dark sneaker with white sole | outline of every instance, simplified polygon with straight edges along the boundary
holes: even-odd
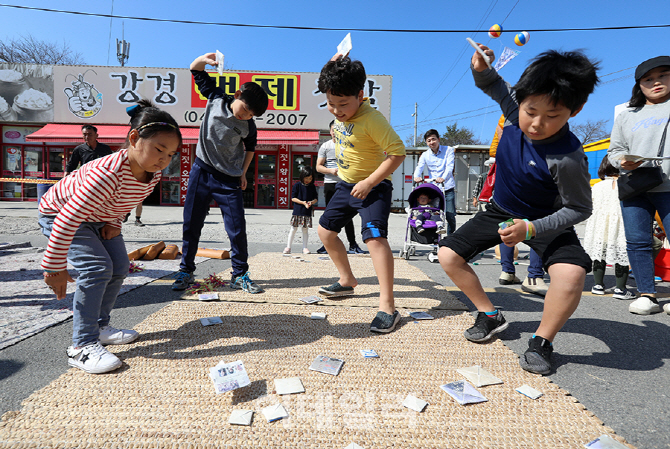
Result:
[[[494,318],[487,316],[485,312],[478,312],[474,326],[464,331],[465,338],[473,342],[483,342],[488,340],[495,334],[503,331],[508,328],[509,322],[508,324],[499,310],[497,314]]]
[[[553,350],[553,346],[551,342],[539,336],[534,336],[529,341],[529,348],[519,359],[520,366],[525,370],[533,373],[545,375],[551,372],[551,365],[550,361]]]
[[[602,285],[597,284],[593,286],[591,290],[591,293],[597,295],[603,295],[605,294],[605,290],[603,285]]]
[[[636,295],[629,290],[628,289],[624,289],[614,288],[613,293],[613,295],[612,295],[614,299],[625,300],[631,300],[636,298]]]
[[[359,247],[357,243],[352,243],[354,244],[351,244],[348,251],[346,252],[349,254],[365,254],[365,252]]]
[[[371,323],[370,332],[387,333],[393,331],[397,324],[400,320],[400,316],[397,310],[396,310],[392,315],[379,310],[377,314]]]
[[[331,297],[346,296],[354,294],[354,287],[346,287],[339,284],[339,282],[335,282],[335,283],[329,286],[319,288],[319,293]]]

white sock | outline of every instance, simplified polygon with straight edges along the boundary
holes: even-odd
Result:
[[[288,248],[291,248],[293,240],[298,228],[296,227],[292,227],[289,233],[287,245]]]
[[[307,249],[308,241],[308,229],[307,227],[303,227],[303,249]]]

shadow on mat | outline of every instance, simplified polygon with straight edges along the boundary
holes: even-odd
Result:
[[[253,316],[231,316],[221,315],[224,324],[203,327],[199,320],[188,322],[176,329],[142,333],[135,347],[114,353],[122,359],[137,357],[160,359],[193,359],[215,357],[226,359],[230,356],[238,357],[242,354],[254,351],[264,351],[304,345],[316,342],[327,336],[344,340],[364,338],[383,338],[383,335],[370,332],[368,322],[349,323],[331,325],[328,320],[310,320],[306,315],[280,314]],[[461,311],[434,310],[430,312],[436,319],[461,314]],[[396,331],[405,325],[411,325],[411,317],[403,317],[396,327]],[[306,352],[305,364],[319,354]],[[370,321],[374,317],[375,311],[370,311]]]
[[[445,302],[443,301],[450,298],[450,293],[439,284],[431,280],[424,280],[416,281],[406,278],[395,277],[394,282],[394,286],[410,286],[414,288],[413,290],[394,289],[394,295],[395,299],[430,299]],[[337,281],[337,277],[321,278],[261,279],[254,278],[255,282],[268,291],[280,291],[283,289],[290,290],[291,294],[295,294],[295,289],[300,288],[315,289],[313,294],[318,295],[318,288],[328,286]],[[345,298],[379,298],[379,282],[377,277],[361,277],[357,279],[359,283],[356,293],[352,296],[342,297]],[[369,286],[373,286],[374,291],[369,293],[361,293],[360,288]]]

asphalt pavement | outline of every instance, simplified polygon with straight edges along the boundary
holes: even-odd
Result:
[[[610,295],[598,296],[589,293],[594,280],[589,274],[579,308],[555,339],[554,370],[547,377],[574,396],[583,405],[630,443],[641,449],[670,447],[670,347],[670,316],[663,313],[646,316],[633,315],[628,312],[629,301],[615,300]],[[0,351],[0,414],[21,408],[21,401],[37,390],[47,385],[69,369],[64,349],[70,344],[72,325],[70,319]],[[543,305],[542,297],[521,292],[520,286],[501,286],[498,282],[500,269],[491,250],[483,254],[481,261],[491,263],[473,266],[494,304],[500,307],[511,326],[497,337],[517,355],[527,350],[527,341],[539,324]],[[162,307],[179,298],[180,293],[171,291],[169,281],[160,280],[135,289],[120,296],[113,314],[113,326],[131,328]],[[290,210],[247,210],[247,221],[250,255],[281,250],[286,246]],[[148,226],[141,228],[129,226],[123,230],[128,244],[158,241],[180,244],[181,208],[145,206],[142,219]],[[47,243],[36,226],[36,203],[0,202],[0,242],[31,242],[33,246],[43,246]],[[436,282],[443,285],[473,310],[471,302],[459,292],[438,264],[429,262],[424,252],[418,251],[409,261]],[[206,223],[200,247],[226,248],[227,239],[219,216],[214,209]],[[395,252],[402,248],[407,217],[402,214],[391,214],[389,243]],[[199,278],[230,269],[230,260],[210,260],[198,264],[195,275]],[[527,247],[521,245],[517,276],[522,279],[526,275]],[[657,285],[662,303],[669,301],[670,282]],[[310,248],[313,252],[320,244],[314,228],[310,233]],[[614,269],[608,268],[605,280],[607,286],[614,286]],[[470,215],[459,215],[456,220],[460,226]],[[299,234],[293,248],[301,248]],[[634,288],[634,280],[629,280],[629,287]],[[584,229],[577,226],[578,233]]]

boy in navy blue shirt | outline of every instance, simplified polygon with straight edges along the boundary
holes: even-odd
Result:
[[[568,120],[579,113],[598,82],[597,66],[581,53],[548,51],[539,55],[524,72],[513,88],[488,66],[478,51],[473,54],[471,66],[476,85],[500,104],[506,121],[496,154],[496,186],[490,206],[441,241],[438,256],[443,269],[457,286],[477,306],[478,314],[474,325],[463,333],[472,342],[483,342],[507,328],[508,324],[486,295],[477,276],[467,262],[479,253],[500,243],[512,246],[523,241],[540,255],[544,266],[553,280],[546,294],[541,324],[529,341],[529,348],[520,358],[520,366],[531,373],[548,374],[551,370],[552,342],[557,333],[576,309],[580,301],[586,274],[591,270],[591,260],[581,246],[573,226],[589,217],[592,210],[588,164],[579,139],[569,131]],[[481,49],[493,59],[493,51],[480,44]]]
[[[267,94],[259,84],[251,82],[245,83],[231,97],[218,87],[215,80],[204,70],[207,64],[217,66],[215,53],[208,53],[197,58],[192,62],[190,68],[199,91],[208,100],[197,143],[196,158],[190,173],[187,192],[184,205],[183,252],[180,269],[172,286],[173,290],[183,290],[194,283],[195,259],[202,228],[212,199],[216,201],[222,212],[225,228],[231,244],[231,254],[232,272],[231,287],[253,293],[264,291],[248,277],[248,256],[246,230],[242,191],[247,187],[246,172],[253,158],[257,139],[257,130],[252,117],[260,116],[266,111],[268,104]]]

